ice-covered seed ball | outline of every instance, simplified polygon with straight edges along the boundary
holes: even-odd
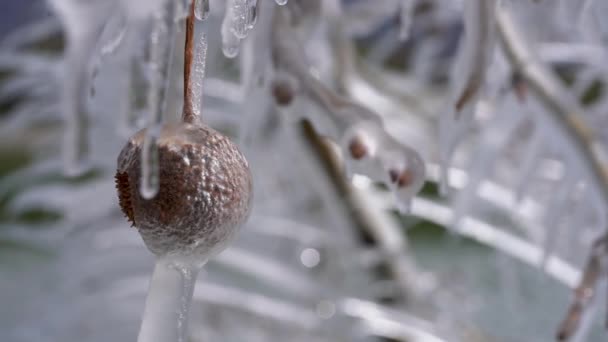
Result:
[[[128,142],[119,155],[116,177],[120,206],[127,217],[138,230],[149,250],[159,256],[170,254],[199,255],[210,257],[224,249],[232,239],[249,215],[252,199],[252,179],[247,161],[243,155],[229,139],[220,133],[204,125],[181,123],[179,124],[167,124],[162,127],[158,141],[159,171],[159,191],[153,199],[145,199],[139,192],[141,177],[141,151],[144,141],[145,129],[135,134]]]

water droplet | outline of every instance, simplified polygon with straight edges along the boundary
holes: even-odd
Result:
[[[335,315],[336,311],[336,307],[334,303],[328,300],[323,300],[317,303],[316,310],[318,316],[323,319],[329,319],[333,317]]]
[[[317,249],[311,248],[305,248],[300,255],[300,260],[303,265],[308,268],[313,268],[317,266],[320,262],[320,254]]]

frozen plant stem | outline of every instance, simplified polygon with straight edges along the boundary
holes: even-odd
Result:
[[[324,114],[307,113],[305,119],[309,120],[319,134],[329,138],[340,145],[345,160],[347,176],[357,173],[366,175],[375,181],[384,183],[393,193],[397,200],[397,206],[403,214],[409,210],[412,197],[421,189],[424,181],[425,170],[424,161],[416,151],[402,144],[386,132],[381,117],[376,113],[336,93],[311,74],[311,67],[305,58],[306,54],[303,48],[304,43],[299,41],[296,33],[291,31],[289,9],[279,9],[275,13],[272,42],[273,59],[279,72],[291,75],[297,85],[290,85],[288,81],[279,87],[275,87],[275,97],[278,103],[287,106],[290,101],[283,101],[295,95],[296,86],[299,91],[323,110]],[[298,115],[303,113],[292,113]]]
[[[397,296],[403,303],[410,303],[419,298],[421,291],[416,281],[418,277],[416,266],[412,255],[408,254],[409,250],[407,239],[401,233],[397,225],[393,223],[390,217],[376,206],[369,204],[370,200],[343,177],[343,170],[339,158],[329,144],[316,133],[309,121],[302,121],[302,139],[313,152],[320,166],[326,172],[331,184],[335,187],[331,190],[336,192],[340,198],[344,198],[344,202],[335,207],[342,209],[344,217],[348,217],[353,226],[358,228],[366,237],[370,239],[387,255],[394,256],[385,260],[393,279],[398,283],[398,291]]]
[[[179,124],[154,125],[145,131],[143,141],[141,132],[132,137],[119,156],[116,178],[120,206],[127,218],[136,226],[148,249],[156,255],[157,259],[150,286],[138,341],[143,342],[186,342],[188,338],[187,325],[196,277],[209,258],[223,250],[235,235],[237,230],[249,215],[252,189],[250,172],[246,160],[234,145],[225,137],[202,124],[200,120],[202,88],[206,47],[204,36],[197,50],[193,52],[195,7],[192,2],[186,24],[186,36],[184,60],[184,102],[183,122]],[[142,145],[142,158],[152,151],[155,158],[152,165],[157,168],[158,183],[162,184],[154,198],[149,199],[143,194],[131,191],[131,184],[139,166],[137,149]],[[221,194],[211,191],[214,189],[224,189]],[[171,19],[166,27],[175,26]],[[155,141],[150,136],[159,141],[159,146],[153,145]],[[213,162],[213,168],[207,163],[208,159]],[[141,163],[151,162],[141,158]],[[166,35],[172,41],[174,35]]]
[[[195,282],[200,269],[199,265],[194,266],[178,257],[158,257],[155,265],[146,302],[142,323],[137,342],[187,342],[187,331],[189,313]]]
[[[51,5],[61,20],[65,23],[67,43],[62,68],[65,78],[62,83],[61,96],[61,109],[64,116],[65,126],[62,149],[64,173],[68,176],[76,176],[86,171],[89,148],[89,129],[87,101],[87,92],[89,80],[89,62],[93,54],[99,36],[103,28],[103,22],[91,14],[96,11],[102,17],[106,8],[102,6],[93,10],[87,8],[83,6],[76,6],[72,8],[71,3],[66,1],[50,1]],[[78,22],[87,23],[82,25],[74,26]]]

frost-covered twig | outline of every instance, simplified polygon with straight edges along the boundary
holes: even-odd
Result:
[[[394,279],[397,283],[401,294],[408,301],[416,300],[421,294],[422,286],[418,286],[421,282],[415,266],[411,259],[406,253],[408,249],[407,242],[397,225],[391,222],[389,218],[385,216],[380,207],[374,206],[372,201],[350,184],[342,175],[342,168],[336,155],[327,143],[320,138],[310,124],[306,122],[303,125],[304,138],[315,154],[319,162],[332,180],[331,184],[335,185],[335,189],[345,200],[345,205],[339,206],[344,209],[344,216],[349,217],[358,228],[371,237],[374,242],[378,244],[379,248],[387,258],[387,264]]]
[[[398,142],[384,130],[382,120],[379,115],[347,98],[338,95],[312,75],[302,44],[290,25],[289,11],[285,9],[276,10],[273,40],[273,58],[278,69],[292,76],[296,85],[286,84],[282,87],[274,89],[283,90],[282,94],[295,93],[295,88],[301,89],[302,93],[325,110],[325,117],[310,116],[306,117],[313,125],[318,133],[331,139],[340,145],[345,159],[348,173],[362,173],[377,181],[382,182],[393,191],[397,198],[401,211],[407,211],[411,199],[420,189],[424,181],[424,162],[416,151]]]
[[[548,118],[570,142],[590,183],[594,185],[594,189],[604,206],[608,206],[608,177],[600,158],[595,152],[597,148],[593,130],[584,123],[581,116],[584,111],[555,75],[538,58],[519,30],[510,10],[506,4],[497,7],[497,21],[499,34],[506,54],[515,69],[517,69],[526,80],[530,87],[540,98],[549,110],[542,112],[548,114]],[[564,341],[577,329],[580,313],[589,302],[590,298],[581,297],[580,291],[576,292],[574,302],[569,311],[568,316],[560,329],[559,338]],[[594,282],[597,278],[595,267],[588,266],[582,278],[580,287],[586,295],[589,291],[589,282]],[[595,246],[590,261],[591,266],[597,252]],[[603,237],[594,245],[603,244],[607,237]]]

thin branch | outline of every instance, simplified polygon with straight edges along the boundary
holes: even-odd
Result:
[[[602,264],[601,259],[606,256],[608,241],[608,234],[594,243],[582,277],[579,284],[574,292],[574,297],[570,306],[567,314],[563,321],[559,327],[557,337],[558,341],[566,341],[575,333],[580,324],[585,308],[587,308],[595,297],[597,283],[602,274]]]
[[[195,28],[194,26],[195,14],[195,10],[194,1],[191,1],[190,8],[188,16],[186,20],[186,34],[184,52],[184,99],[182,121],[188,123],[192,123],[200,119],[198,117],[194,112],[191,84],[191,75],[193,56],[194,44],[193,44]]]

